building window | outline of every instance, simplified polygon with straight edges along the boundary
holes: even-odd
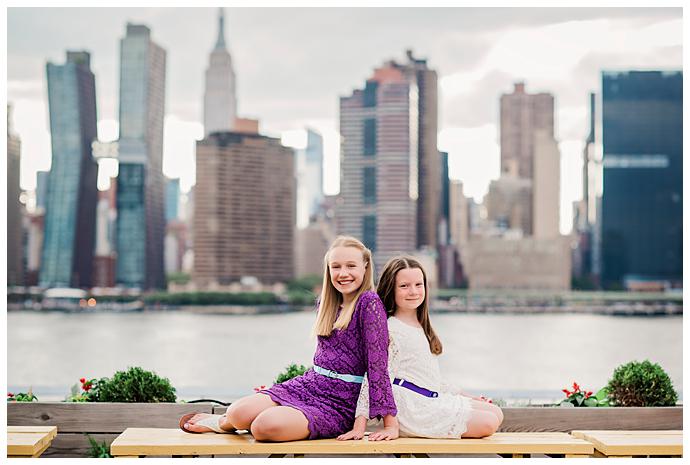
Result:
[[[376,167],[364,167],[363,172],[363,200],[364,204],[372,204],[376,203]]]
[[[376,155],[376,143],[377,133],[376,119],[372,118],[364,119],[364,155]]]
[[[376,249],[376,216],[372,215],[367,216],[363,217],[363,242],[373,253]]]
[[[363,98],[363,103],[364,107],[371,107],[376,106],[377,102],[377,93],[378,81],[367,81],[365,86]]]

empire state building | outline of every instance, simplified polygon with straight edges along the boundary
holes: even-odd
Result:
[[[224,16],[223,9],[219,8],[219,27],[217,41],[210,55],[209,65],[205,73],[204,114],[204,126],[205,136],[218,131],[229,131],[234,128],[237,111],[237,102],[235,92],[235,74],[233,70],[231,56],[226,47],[224,32]]]

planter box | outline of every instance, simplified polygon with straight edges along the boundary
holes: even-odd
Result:
[[[177,428],[179,418],[184,414],[193,412],[224,413],[226,408],[208,403],[163,403],[157,404],[36,402],[32,403],[12,403],[7,404],[8,426],[40,426],[49,425],[58,427],[58,435],[42,457],[85,457],[90,447],[85,432],[99,442],[105,441],[108,445],[128,427]],[[609,407],[603,408],[517,407],[503,408],[505,418],[499,432],[569,432],[573,430],[682,430],[682,406],[670,407],[644,408]]]

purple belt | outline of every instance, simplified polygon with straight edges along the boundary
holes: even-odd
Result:
[[[424,396],[434,398],[438,397],[438,392],[429,390],[425,388],[416,385],[408,381],[399,378],[395,378],[392,383],[398,385],[413,391]]]

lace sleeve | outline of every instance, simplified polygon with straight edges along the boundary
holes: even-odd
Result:
[[[385,309],[378,295],[372,293],[371,298],[363,305],[362,326],[362,331],[364,339],[366,364],[369,384],[369,418],[380,417],[387,415],[397,415],[397,410],[393,396],[388,370],[388,348],[389,336]]]
[[[369,418],[369,392],[368,379],[365,373],[363,384],[362,382],[359,398],[357,404],[355,417],[363,416]]]

